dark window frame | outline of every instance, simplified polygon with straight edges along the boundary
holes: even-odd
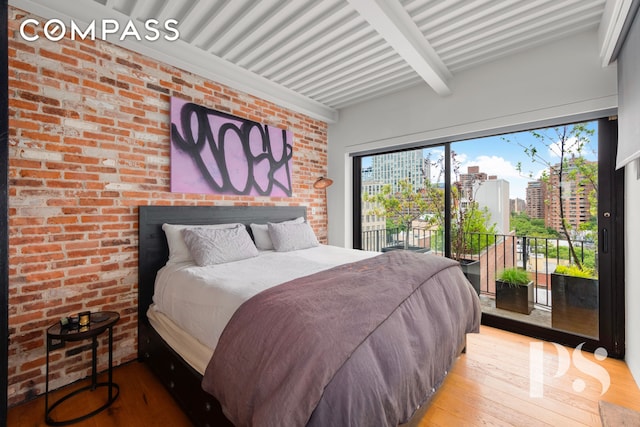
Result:
[[[0,425],[6,425],[7,417],[8,389],[7,391],[8,375],[8,275],[8,136],[9,130],[8,113],[8,0],[0,0],[0,93],[4,94],[0,100],[0,208],[0,344],[0,380],[0,384],[4,385],[0,390],[0,407],[4,409],[0,411]]]
[[[601,191],[598,210],[599,227],[607,227],[612,253],[605,262],[606,280],[611,287],[600,286],[600,332],[597,340],[489,314],[483,313],[482,324],[533,337],[573,347],[583,344],[583,350],[594,351],[600,347],[604,347],[610,357],[624,358],[625,341],[624,308],[624,274],[625,270],[624,249],[624,170],[614,170],[617,142],[617,120],[613,111],[603,111],[537,123],[524,128],[515,127],[463,136],[452,137],[432,143],[426,142],[411,144],[392,150],[374,150],[352,154],[353,160],[352,192],[353,196],[353,248],[360,249],[362,232],[361,221],[361,172],[362,158],[366,156],[434,147],[440,145],[445,147],[445,168],[450,171],[450,144],[465,140],[558,126],[587,121],[598,121],[599,153],[599,162],[609,167],[599,169],[599,182],[617,191]],[[445,256],[450,257],[450,213],[448,209],[445,213]],[[450,173],[445,173],[445,206],[450,206]],[[604,216],[604,210],[616,212],[611,221],[600,223]]]

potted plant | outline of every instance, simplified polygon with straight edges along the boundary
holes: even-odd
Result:
[[[513,267],[502,270],[496,279],[496,308],[504,309],[525,314],[530,314],[533,309],[533,304],[534,298],[533,294],[534,290],[533,282],[526,271],[522,269]]]
[[[552,324],[553,328],[591,337],[597,337],[599,332],[599,295],[598,280],[593,270],[585,267],[559,265],[551,275],[552,307]]]
[[[473,178],[465,188],[462,183],[460,177],[460,163],[455,152],[452,152],[452,167],[454,172],[455,180],[451,188],[451,257],[459,262],[465,275],[479,295],[481,291],[480,259],[474,259],[473,254],[480,254],[486,247],[495,243],[495,224],[490,224],[491,216],[487,208],[481,208],[475,198],[475,194],[482,183]]]
[[[423,187],[415,190],[408,180],[398,180],[396,192],[390,184],[385,184],[377,194],[363,194],[363,201],[373,206],[366,212],[385,219],[394,227],[404,233],[401,244],[391,244],[381,250],[408,249],[427,252],[429,248],[411,246],[409,241],[414,221],[421,220],[429,227],[437,227],[436,235],[444,236],[446,210],[444,188],[439,184],[440,178],[433,183],[429,177],[425,177]],[[479,254],[487,247],[495,243],[495,224],[490,226],[490,214],[487,208],[481,208],[474,198],[473,191],[477,191],[478,186],[475,180],[470,181],[473,192],[463,186],[460,179],[460,163],[454,151],[451,157],[456,182],[451,185],[450,228],[450,252],[444,249],[444,239],[436,240],[436,250],[440,250],[459,262],[465,275],[479,295],[481,288],[480,264],[478,259],[474,259],[474,255]],[[444,169],[444,154],[437,162],[441,175]]]

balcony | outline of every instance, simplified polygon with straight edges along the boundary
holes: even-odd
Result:
[[[553,273],[558,265],[569,265],[568,256],[568,242],[562,239],[519,236],[513,234],[488,234],[472,233],[470,237],[471,249],[469,254],[461,254],[460,258],[475,263],[475,277],[466,274],[479,293],[484,312],[514,319],[550,328],[559,329],[595,338],[598,334],[598,302],[597,279],[594,285],[579,285],[579,296],[568,295],[563,281],[558,282]],[[529,315],[496,308],[496,274],[509,267],[519,267],[527,271],[529,277],[533,284],[533,309]],[[405,233],[398,229],[383,229],[362,232],[362,249],[381,252],[404,247]],[[410,249],[444,257],[444,241],[442,233],[432,230],[415,229],[407,236]],[[577,256],[584,262],[595,250],[595,243],[581,240],[572,240]],[[561,320],[561,316],[571,304],[578,305],[578,309],[568,312],[569,320]],[[557,300],[554,313],[553,301],[554,294]]]

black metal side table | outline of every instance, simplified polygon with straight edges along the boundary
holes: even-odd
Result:
[[[63,426],[84,420],[95,415],[110,406],[119,396],[119,386],[113,382],[112,369],[113,327],[118,321],[120,317],[116,312],[105,311],[91,313],[89,325],[82,326],[77,325],[69,326],[63,326],[58,322],[47,329],[46,358],[45,418],[46,424],[54,426]],[[50,352],[63,347],[67,341],[80,341],[90,338],[92,342],[92,361],[91,384],[71,392],[57,400],[49,408],[49,360]],[[105,404],[91,412],[72,419],[64,420],[54,420],[51,416],[51,412],[62,403],[72,397],[82,392],[94,390],[98,387],[108,387],[108,399]],[[109,359],[108,370],[108,382],[97,383],[97,358],[98,336],[108,329],[108,355]]]

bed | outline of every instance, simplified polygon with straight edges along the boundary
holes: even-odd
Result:
[[[200,269],[187,265],[171,266],[163,224],[187,224],[194,225],[238,223],[244,225],[278,223],[306,217],[305,207],[229,207],[141,206],[139,212],[139,358],[149,366],[196,425],[209,426],[231,426],[230,417],[239,425],[252,425],[258,420],[263,425],[330,425],[335,413],[344,412],[351,425],[378,425],[378,420],[390,413],[382,426],[416,422],[464,346],[466,333],[478,331],[480,312],[477,296],[459,268],[450,260],[398,251],[394,254],[377,254],[323,246],[288,252],[261,251],[255,258],[231,262],[212,269],[230,279],[234,290],[245,282],[252,283],[247,295],[231,295],[230,309],[222,310],[215,322],[182,319],[179,313],[189,312],[197,318],[197,305],[204,300],[223,300],[226,296],[207,296],[208,286],[199,284]],[[388,383],[399,384],[404,397],[399,405],[384,395]],[[180,282],[186,271],[197,276],[195,288],[170,288],[172,283]],[[260,358],[267,354],[281,362],[279,366],[265,365]],[[193,300],[173,314],[170,307],[180,305],[186,293]],[[405,328],[419,318],[419,327],[407,334],[396,332]],[[413,369],[410,374],[397,367],[406,365]],[[427,287],[436,289],[433,296],[426,295]],[[278,325],[281,318],[297,320]],[[403,336],[397,343],[388,337]],[[204,322],[217,325],[199,328]],[[345,305],[339,301],[360,301]],[[210,314],[203,310],[200,320]],[[331,299],[321,295],[341,295]],[[386,295],[372,300],[370,295]],[[437,297],[444,302],[429,302]],[[270,325],[260,331],[259,325]]]

